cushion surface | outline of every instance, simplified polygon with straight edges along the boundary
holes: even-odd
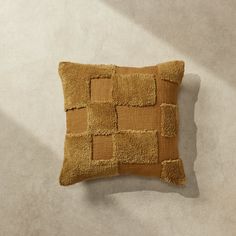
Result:
[[[164,181],[178,185],[184,184],[185,180],[183,165],[178,152],[178,107],[177,102],[178,90],[184,74],[184,61],[172,61],[152,66],[142,67],[124,67],[112,65],[94,65],[65,62],[59,63],[59,71],[64,93],[64,106],[66,114],[66,129],[63,166],[61,171],[60,180],[60,185],[69,185],[83,180],[104,177],[129,174],[142,176],[157,177]]]

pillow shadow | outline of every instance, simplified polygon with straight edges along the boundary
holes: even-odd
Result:
[[[99,202],[112,194],[129,192],[144,191],[154,191],[166,193],[175,192],[187,198],[197,198],[200,194],[196,176],[194,170],[194,163],[197,157],[197,127],[194,120],[195,105],[197,101],[201,81],[199,76],[195,74],[185,74],[180,90],[178,102],[179,106],[179,114],[180,118],[179,127],[179,149],[180,157],[183,161],[187,181],[185,187],[174,186],[174,185],[165,183],[157,178],[151,178],[136,176],[120,176],[104,179],[89,180],[82,183],[87,191],[88,198],[94,203]]]

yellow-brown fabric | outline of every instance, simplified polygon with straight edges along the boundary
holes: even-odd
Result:
[[[178,152],[178,108],[177,101],[178,91],[184,72],[184,61],[172,61],[152,66],[144,67],[124,67],[112,65],[93,65],[64,62],[59,63],[59,73],[61,78],[64,94],[67,128],[65,143],[64,163],[61,171],[60,180],[60,185],[69,185],[83,180],[120,175],[135,175],[157,177],[166,182],[181,185],[185,182],[184,168]]]

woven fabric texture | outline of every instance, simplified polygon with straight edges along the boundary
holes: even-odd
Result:
[[[121,175],[137,175],[151,177],[157,177],[166,182],[182,186],[185,182],[185,177],[183,165],[178,153],[178,107],[177,102],[178,90],[184,74],[184,61],[172,61],[152,66],[142,67],[124,67],[112,65],[94,65],[65,62],[59,63],[59,73],[62,83],[64,95],[64,106],[66,114],[66,130],[64,152],[64,160],[60,176],[60,185],[70,185],[83,180]]]

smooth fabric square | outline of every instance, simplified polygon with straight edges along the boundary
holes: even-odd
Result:
[[[112,65],[94,65],[65,62],[59,63],[59,72],[64,93],[64,106],[66,114],[66,129],[64,149],[64,161],[60,176],[60,185],[70,185],[84,180],[121,175],[136,175],[150,177],[156,177],[166,182],[182,186],[185,182],[184,168],[178,150],[178,109],[177,100],[178,92],[184,73],[184,61],[172,61],[156,65],[143,67],[128,67]]]

